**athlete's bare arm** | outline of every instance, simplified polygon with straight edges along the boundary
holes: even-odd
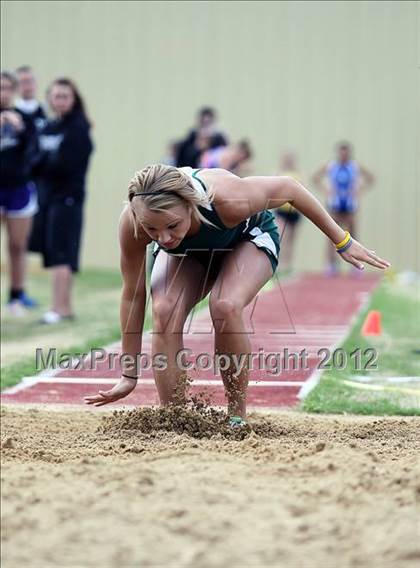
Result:
[[[301,184],[291,177],[263,176],[254,176],[241,179],[228,172],[211,175],[208,169],[202,172],[203,181],[212,184],[214,191],[214,204],[223,222],[228,226],[235,226],[249,217],[265,209],[276,208],[289,201],[294,207],[314,223],[333,243],[337,244],[345,238],[345,231],[336,223],[317,199]],[[341,255],[343,259],[357,267],[363,269],[362,261],[382,270],[389,267],[388,263],[353,239],[353,245]]]
[[[120,309],[120,317],[122,348],[122,353],[132,356],[132,361],[123,361],[122,373],[137,378],[137,370],[131,363],[136,361],[136,355],[141,352],[143,326],[144,322],[146,299],[146,247],[151,239],[139,228],[139,233],[137,239],[135,238],[132,224],[126,208],[121,215],[119,229],[120,251],[120,264],[123,281]],[[85,397],[85,403],[97,406],[104,405],[124,397],[132,391],[136,385],[136,380],[122,376],[118,384],[108,391],[101,391],[96,395]]]
[[[120,320],[123,352],[132,355],[140,352],[146,300],[146,247],[152,241],[139,226],[137,238],[135,238],[131,220],[126,209],[121,215],[119,231],[120,249],[120,266],[123,282],[120,311]]]

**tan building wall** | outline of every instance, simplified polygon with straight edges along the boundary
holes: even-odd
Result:
[[[75,78],[85,96],[95,126],[93,131],[96,147],[89,178],[89,195],[83,257],[85,265],[118,266],[117,222],[129,178],[135,170],[162,158],[167,140],[182,136],[191,124],[197,108],[206,103],[219,109],[222,127],[235,138],[246,135],[255,146],[255,172],[261,174],[274,173],[279,152],[287,146],[297,149],[303,171],[307,174],[331,157],[334,141],[344,138],[354,143],[357,158],[376,174],[376,188],[364,197],[360,220],[360,239],[392,261],[399,268],[419,268],[419,107],[419,4],[415,2],[270,2],[216,2],[101,2],[4,1],[2,8],[2,68],[12,69],[21,64],[33,65],[43,91],[49,80],[62,74]],[[323,237],[308,221],[302,228],[298,249],[298,268],[320,268],[325,246]]]

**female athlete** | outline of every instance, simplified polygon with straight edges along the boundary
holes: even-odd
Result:
[[[151,277],[153,324],[152,356],[164,353],[168,362],[165,368],[153,368],[161,405],[173,403],[184,373],[177,365],[177,353],[183,349],[183,327],[192,308],[210,292],[209,307],[215,331],[215,352],[230,356],[250,353],[250,343],[244,327],[243,310],[255,297],[276,270],[280,246],[278,230],[271,209],[288,202],[309,219],[334,243],[341,258],[362,270],[365,263],[384,270],[390,264],[356,241],[337,224],[313,195],[292,177],[254,177],[240,178],[224,169],[208,169],[196,170],[156,164],[138,171],[129,185],[128,202],[120,218],[121,269],[123,278],[121,310],[122,351],[134,359],[141,349],[146,299],[146,246],[154,240],[156,258]],[[228,415],[235,420],[245,418],[248,369],[244,368],[236,376],[228,369],[222,373],[228,404]],[[87,404],[102,406],[127,396],[136,386],[138,372],[129,362],[122,365],[122,378],[113,388],[84,398]]]

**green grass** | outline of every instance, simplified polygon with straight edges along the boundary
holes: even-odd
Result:
[[[360,314],[349,336],[342,346],[348,356],[356,349],[375,348],[378,353],[378,371],[354,369],[354,361],[349,358],[349,365],[342,371],[331,369],[324,372],[320,382],[301,404],[303,411],[319,413],[344,413],[378,415],[420,415],[420,390],[409,383],[402,385],[386,386],[386,377],[397,376],[401,377],[408,376],[420,377],[420,354],[414,352],[420,348],[420,301],[415,289],[408,287],[403,288],[392,282],[384,282],[374,294],[367,309]],[[366,338],[361,336],[360,332],[367,310],[380,310],[382,315],[383,335],[377,338]],[[371,390],[358,387],[358,382],[354,387],[343,381],[354,381],[356,375],[366,375],[372,384],[381,386],[381,390]],[[362,359],[362,367],[367,358]]]
[[[39,318],[49,305],[50,293],[50,285],[48,273],[35,273],[29,275],[27,288],[32,296],[40,302],[40,307],[30,312],[23,318],[12,318],[2,309],[2,352],[1,389],[18,383],[22,377],[36,374],[35,351],[37,347],[57,347],[58,354],[63,353],[74,354],[87,351],[95,347],[100,347],[118,340],[120,336],[119,323],[119,299],[121,287],[121,278],[118,271],[102,269],[87,269],[75,278],[74,292],[76,320],[72,322],[65,322],[52,326],[43,326],[38,323]],[[2,277],[2,299],[4,304],[5,297],[6,278]],[[146,325],[151,324],[148,317]]]
[[[23,357],[18,361],[9,365],[2,367],[1,372],[1,389],[10,387],[16,384],[25,376],[35,376],[40,371],[36,368],[35,359],[35,352],[32,355]],[[120,331],[119,327],[109,328],[108,333],[85,339],[84,343],[57,350],[57,358],[59,359],[61,355],[75,355],[88,352],[92,349],[105,346],[120,339]],[[146,318],[145,327],[149,327],[150,323]]]
[[[339,379],[330,377],[324,377],[319,384],[308,396],[303,402],[302,409],[307,412],[316,413],[347,414],[374,415],[382,416],[387,415],[416,416],[420,416],[420,407],[419,405],[420,395],[412,395],[392,394],[385,392],[381,395],[376,391],[360,391],[356,388],[349,386]]]
[[[74,291],[76,319],[74,323],[61,323],[54,326],[40,326],[38,322],[41,316],[49,307],[50,293],[50,281],[47,273],[37,273],[29,275],[27,288],[31,296],[37,299],[40,303],[40,307],[31,311],[23,318],[9,318],[5,310],[2,310],[2,343],[31,338],[38,334],[49,335],[53,338],[65,330],[73,329],[76,333],[85,331],[87,327],[92,330],[98,326],[104,330],[108,328],[108,324],[115,321],[115,317],[118,313],[118,308],[113,301],[117,298],[121,287],[121,279],[118,271],[102,269],[87,269],[75,278]],[[104,306],[104,313],[97,317],[98,305],[93,299],[98,298],[99,302],[103,296]],[[5,292],[6,286],[6,279],[2,273],[2,300],[4,304],[7,297]]]

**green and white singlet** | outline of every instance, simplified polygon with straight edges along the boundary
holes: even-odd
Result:
[[[161,249],[173,256],[186,256],[196,258],[205,268],[218,269],[225,254],[233,249],[239,242],[246,241],[251,242],[268,256],[274,273],[278,264],[280,245],[280,237],[273,213],[269,210],[265,210],[250,217],[233,228],[229,228],[224,225],[213,205],[199,206],[200,213],[216,227],[202,223],[197,234],[190,237],[185,237],[176,248],[166,250],[155,241],[153,253],[155,258]],[[194,187],[201,195],[207,192],[207,188],[199,176],[200,169],[181,168],[191,179]]]

